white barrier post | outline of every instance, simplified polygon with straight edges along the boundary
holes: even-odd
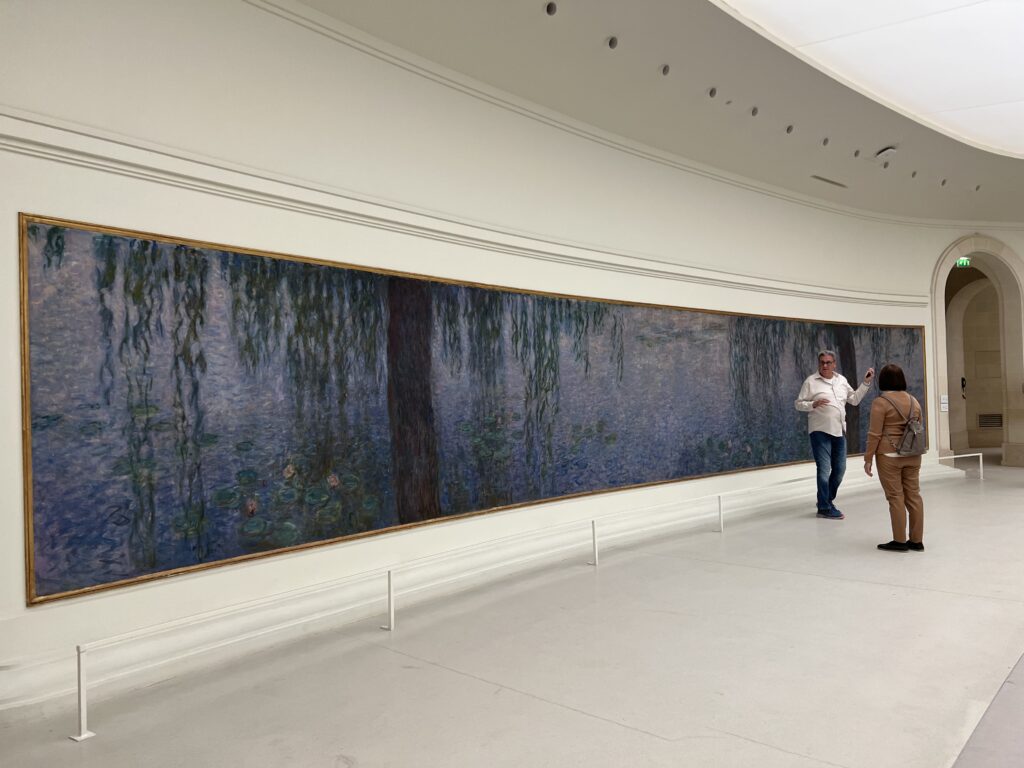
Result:
[[[977,457],[979,462],[979,479],[984,481],[984,472],[983,459],[984,457],[982,453],[972,453],[968,454],[954,454],[943,457],[940,457],[940,460],[948,459],[954,461],[954,468],[955,466],[955,459],[960,458],[966,458]]]
[[[598,566],[599,562],[599,556],[598,541],[596,525],[596,520],[591,520],[592,538],[592,553],[593,559],[587,563],[593,566]]]
[[[720,493],[717,498],[718,500],[718,532],[724,532],[724,522],[723,501],[723,497]]]
[[[86,666],[86,651],[82,645],[76,646],[78,675],[78,707],[79,731],[78,735],[68,737],[78,743],[94,736],[93,732],[89,731],[87,725],[87,689]]]
[[[381,629],[388,631],[393,631],[395,627],[395,607],[393,583],[393,572],[389,569],[387,572],[387,590],[388,612],[388,621],[387,625],[382,625]]]

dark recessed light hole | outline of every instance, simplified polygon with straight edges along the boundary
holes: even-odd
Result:
[[[794,130],[794,126],[791,124],[786,127],[786,133],[788,134],[792,134]]]
[[[547,3],[545,8],[547,15],[552,16],[557,12],[557,4],[554,2]]]
[[[717,94],[717,88],[715,87],[711,87],[708,92],[708,96],[711,98],[715,98]]]
[[[752,117],[756,117],[758,115],[759,111],[758,106],[757,108],[756,106],[752,108],[750,113]]]
[[[858,158],[860,155],[861,151],[858,149],[854,151],[853,156],[854,158]]]
[[[733,100],[727,100],[726,102],[725,100],[725,105],[731,105],[733,102]]]
[[[916,170],[912,172],[911,177],[912,178],[916,178],[918,172]]]
[[[669,74],[670,70],[670,65],[666,64],[662,67],[661,72],[663,76],[667,76]]]
[[[977,192],[980,191],[981,187],[981,185],[977,185],[975,188],[976,193]]]
[[[828,137],[825,137],[822,142],[822,146],[828,146],[830,141]]]
[[[883,164],[883,169],[888,169],[890,165],[889,161],[885,161]]]
[[[618,44],[618,40],[616,36],[612,36],[607,39],[607,44],[609,48],[614,50]]]
[[[947,183],[947,179],[942,179],[941,184],[940,186],[944,187]]]

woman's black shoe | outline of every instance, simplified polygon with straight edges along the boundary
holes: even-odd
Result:
[[[908,549],[912,551],[923,552],[924,548],[923,542],[914,542],[908,541],[907,544]]]
[[[887,551],[904,552],[908,552],[908,543],[904,542],[899,542],[892,540],[893,541],[877,545],[878,549]]]

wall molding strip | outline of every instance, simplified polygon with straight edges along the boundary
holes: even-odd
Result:
[[[35,117],[13,114],[0,108],[0,151],[15,154],[316,217],[526,259],[583,268],[707,286],[780,295],[794,298],[839,300],[848,303],[896,307],[927,308],[928,295],[862,291],[781,280],[760,275],[735,273],[672,263],[647,256],[577,245],[466,223],[360,199],[313,185],[284,181],[208,161],[201,161],[113,140],[78,129],[72,129]]]

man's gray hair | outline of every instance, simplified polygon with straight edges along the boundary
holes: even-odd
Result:
[[[837,359],[836,354],[833,350],[829,349],[822,349],[818,354],[818,360],[820,361],[823,356],[831,356],[835,360]]]

